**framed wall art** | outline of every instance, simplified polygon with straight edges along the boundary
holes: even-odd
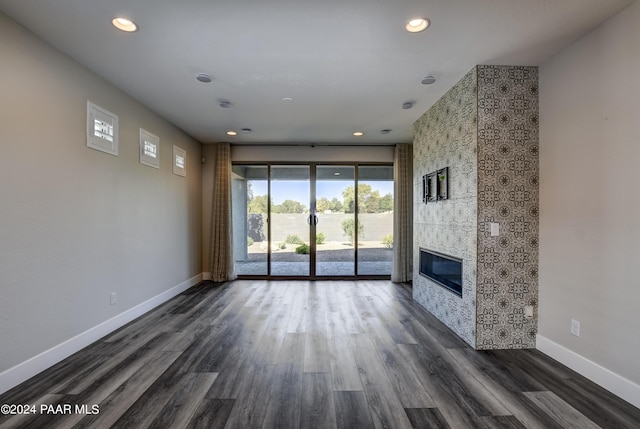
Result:
[[[87,147],[113,155],[118,156],[119,149],[118,140],[118,116],[95,104],[87,100]]]
[[[423,202],[426,203],[430,202],[437,201],[437,185],[436,174],[435,172],[423,176]]]
[[[178,146],[174,145],[173,148],[173,174],[180,175],[178,176],[186,177],[186,151]]]
[[[145,130],[140,127],[140,137],[139,141],[140,147],[140,163],[155,168],[159,168],[159,137],[156,136]]]
[[[441,169],[436,172],[437,180],[437,200],[444,200],[448,199],[448,167],[444,167],[446,168]]]

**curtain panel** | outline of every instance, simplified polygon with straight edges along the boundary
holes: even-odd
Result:
[[[412,281],[413,251],[413,241],[412,230],[413,218],[412,214],[413,208],[413,199],[412,148],[410,144],[398,144],[395,149],[394,158],[394,236],[393,259],[391,281],[400,283]]]
[[[218,282],[232,280],[236,278],[234,263],[232,224],[231,168],[232,169],[230,149],[230,143],[219,143],[217,147],[216,165],[214,177],[214,192],[212,205],[211,228],[211,261],[210,268],[213,281]]]

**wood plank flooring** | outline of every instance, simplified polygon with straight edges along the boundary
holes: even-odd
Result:
[[[0,415],[0,429],[9,428],[319,428],[640,428],[640,411],[535,350],[510,350],[478,352],[470,348],[426,311],[412,301],[409,287],[382,281],[267,282],[242,280],[224,284],[202,283],[1,396],[0,404],[35,404],[35,415]],[[76,412],[77,406],[98,406],[98,413]],[[53,413],[40,412],[42,403]],[[71,405],[71,412],[64,412],[66,404]]]

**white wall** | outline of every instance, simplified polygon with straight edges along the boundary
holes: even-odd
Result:
[[[131,309],[178,286],[184,289],[201,274],[201,145],[126,95],[40,40],[4,15],[0,15],[0,393],[45,362],[62,357],[83,342],[75,338],[71,347],[65,342],[98,326],[103,328],[92,331],[94,336],[115,325],[109,321],[123,322],[122,314],[133,315]],[[118,115],[120,122],[120,155],[116,157],[86,147],[86,109],[88,99]],[[160,137],[160,170],[139,164],[138,147],[139,126]],[[173,175],[171,169],[173,143],[187,150],[187,178]],[[117,292],[117,305],[109,305],[110,292]],[[58,351],[48,360],[36,355],[51,353],[52,348]]]
[[[640,382],[640,197],[640,2],[636,2],[540,67],[541,139],[540,203],[539,332],[545,345],[582,364],[621,376],[635,394],[636,404],[640,404],[640,390],[634,390]],[[569,335],[570,318],[581,322],[580,337]]]

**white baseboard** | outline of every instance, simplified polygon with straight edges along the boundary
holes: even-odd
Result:
[[[549,356],[614,394],[635,406],[640,408],[640,386],[629,380],[596,363],[591,361],[580,355],[540,335],[537,335],[536,342],[536,348],[543,353]]]
[[[126,324],[160,305],[203,280],[203,274],[199,274],[142,303],[121,313],[116,316],[49,349],[5,371],[0,374],[0,394],[5,392],[43,371]]]

